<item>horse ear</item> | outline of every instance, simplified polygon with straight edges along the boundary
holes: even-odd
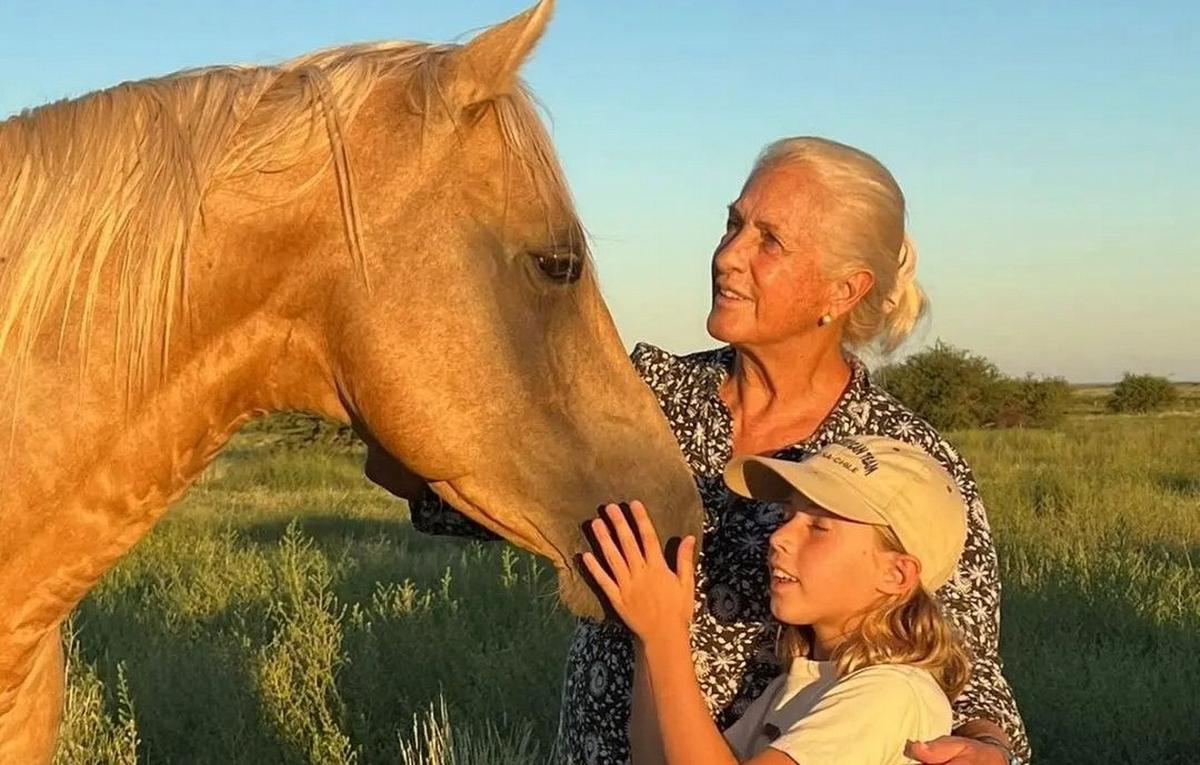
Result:
[[[456,106],[463,108],[513,91],[518,84],[517,72],[544,32],[553,10],[554,0],[540,0],[537,4],[520,14],[489,28],[472,39],[453,54],[451,65],[453,80],[451,91]]]

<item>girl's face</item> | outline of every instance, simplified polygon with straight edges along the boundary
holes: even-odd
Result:
[[[852,619],[873,607],[883,596],[892,591],[897,553],[884,550],[876,526],[844,519],[821,508],[805,498],[797,498],[791,503],[784,522],[770,537],[768,560],[771,577],[771,610],[776,619],[783,624],[812,626],[818,635],[843,635]]]

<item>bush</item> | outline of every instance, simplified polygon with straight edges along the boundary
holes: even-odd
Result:
[[[327,451],[343,452],[355,450],[361,446],[361,442],[351,427],[322,416],[306,412],[295,411],[273,413],[256,421],[246,429],[273,436],[277,439],[276,445],[284,449],[299,449],[316,448]]]
[[[1069,384],[1060,378],[1008,378],[989,360],[939,341],[932,346],[878,372],[876,378],[886,390],[938,429],[945,430],[984,427],[1051,427],[1062,421],[1071,395]]]
[[[1064,418],[1072,396],[1070,384],[1064,378],[1038,378],[1028,376],[1021,379],[1010,379],[1006,381],[1003,401],[995,419],[995,424],[1000,427],[1050,428],[1060,424]]]
[[[914,354],[903,361],[880,370],[877,377],[885,389],[940,430],[976,427],[992,421],[1006,393],[1003,389],[1003,376],[990,361],[938,341],[933,347]]]
[[[1105,404],[1110,411],[1124,413],[1143,413],[1161,410],[1175,403],[1179,396],[1174,386],[1164,377],[1149,375],[1136,375],[1127,372],[1115,388]]]

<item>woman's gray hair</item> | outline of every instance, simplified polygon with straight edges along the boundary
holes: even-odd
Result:
[[[775,141],[761,152],[751,172],[751,178],[765,168],[796,163],[811,169],[834,202],[824,220],[821,238],[823,269],[833,280],[857,270],[867,270],[875,277],[872,289],[850,310],[845,327],[845,343],[855,347],[878,344],[886,353],[900,345],[929,307],[927,298],[915,278],[917,250],[905,231],[905,198],[899,186],[887,168],[869,153],[820,137],[792,137]]]

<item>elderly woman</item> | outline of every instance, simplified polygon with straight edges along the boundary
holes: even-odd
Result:
[[[914,756],[927,763],[1009,763],[1029,760],[1028,742],[998,655],[999,595],[997,559],[983,506],[968,464],[932,427],[875,385],[853,350],[871,348],[890,352],[905,338],[925,308],[925,298],[915,279],[916,253],[905,232],[905,201],[899,186],[883,164],[862,151],[820,138],[790,138],[773,143],[761,154],[737,200],[729,206],[727,225],[712,260],[712,305],[706,328],[725,347],[679,357],[645,344],[636,346],[631,360],[656,395],[691,466],[707,512],[698,571],[692,641],[697,671],[711,710],[722,727],[735,720],[778,671],[773,643],[776,632],[768,606],[766,540],[779,522],[775,508],[732,495],[721,480],[723,467],[736,455],[755,454],[798,459],[835,440],[854,435],[885,435],[915,444],[942,463],[954,477],[969,505],[969,537],[955,577],[937,594],[973,653],[972,681],[954,703],[956,735],[914,748]],[[562,761],[589,765],[626,762],[635,648],[623,624],[580,621],[568,657],[558,747]],[[411,506],[414,525],[425,532],[487,536],[428,492]]]

